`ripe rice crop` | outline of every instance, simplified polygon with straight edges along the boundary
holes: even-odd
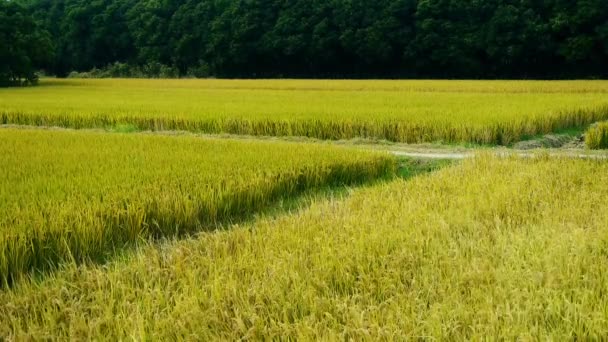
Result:
[[[392,174],[395,166],[393,158],[387,155],[319,145],[218,140],[197,138],[58,131],[1,129],[0,134],[0,154],[2,158],[0,169],[0,280],[6,285],[28,271],[41,271],[65,261],[80,261],[101,257],[124,245],[145,239],[190,233],[239,218],[268,206],[271,201],[318,186],[350,184]]]
[[[0,123],[7,124],[58,126],[77,128],[108,127],[129,124],[140,130],[182,130],[200,132],[276,136],[300,136],[329,139],[369,138],[411,143],[440,141],[451,143],[508,144],[526,137],[574,127],[581,127],[600,120],[608,119],[608,81],[340,81],[306,80],[66,80],[44,79],[40,87],[0,90]]]
[[[585,135],[585,141],[588,148],[593,149],[608,149],[608,121],[604,122],[601,122],[588,129]]]
[[[0,335],[13,339],[118,339],[159,340],[191,339],[198,340],[277,339],[323,340],[384,340],[399,339],[484,340],[598,340],[608,335],[606,312],[608,303],[608,188],[608,163],[588,160],[500,158],[482,155],[456,166],[408,181],[398,180],[355,191],[347,200],[325,200],[297,213],[257,221],[220,232],[202,234],[196,238],[145,247],[109,265],[67,269],[55,277],[0,292]]]

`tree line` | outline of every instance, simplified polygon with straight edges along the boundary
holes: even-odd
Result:
[[[49,36],[52,43],[49,59],[40,66],[59,76],[66,76],[69,72],[108,68],[160,68],[177,75],[232,77],[263,77],[496,78],[603,78],[608,76],[608,0],[13,0],[19,2]]]

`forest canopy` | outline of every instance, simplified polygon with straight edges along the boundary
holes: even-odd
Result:
[[[608,0],[266,0],[19,0],[52,36],[54,59],[44,67],[50,72],[64,77],[71,71],[83,71],[106,67],[117,62],[141,68],[165,66],[178,75],[230,77],[366,77],[392,78],[405,77],[428,78],[596,78],[608,76]]]

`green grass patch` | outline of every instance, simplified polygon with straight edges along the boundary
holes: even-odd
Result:
[[[117,125],[110,127],[109,126],[106,130],[110,132],[119,133],[132,133],[139,132],[140,130],[136,125],[132,124],[117,124]]]

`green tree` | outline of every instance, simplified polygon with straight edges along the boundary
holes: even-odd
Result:
[[[3,86],[33,84],[37,82],[37,77],[35,73],[36,68],[44,66],[50,59],[52,49],[49,34],[39,28],[32,17],[28,15],[23,7],[17,4],[3,0],[0,0],[0,85]]]

